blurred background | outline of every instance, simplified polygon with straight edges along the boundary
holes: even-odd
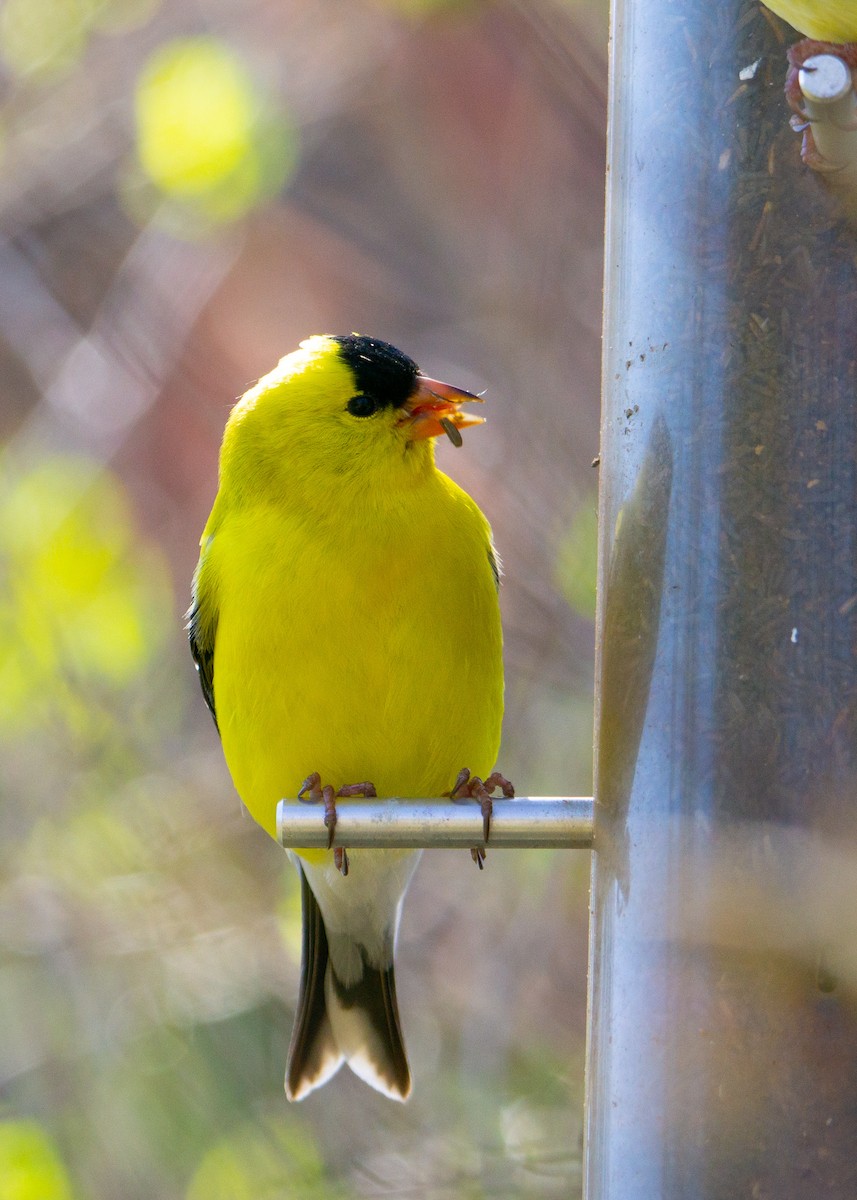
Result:
[[[507,717],[500,766],[523,794],[590,794],[598,416],[607,0],[219,0],[7,0],[0,10],[0,1130],[0,1200],[300,1197],[567,1197],[579,1191],[589,855],[492,852],[481,874],[465,852],[426,854],[406,903],[398,956],[399,999],[416,1085],[406,1107],[387,1102],[345,1071],[298,1107],[284,1101],[283,1072],[297,986],[300,943],[298,883],[281,850],[241,813],[190,660],[182,624],[200,533],[215,492],[219,440],[231,402],[309,333],[361,331],[398,344],[430,374],[487,394],[489,424],[438,457],[489,514],[506,569],[502,595],[507,647]]]

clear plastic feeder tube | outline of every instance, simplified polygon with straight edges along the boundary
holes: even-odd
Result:
[[[599,638],[585,1182],[587,1200],[844,1200],[857,1194],[857,238],[823,176],[804,167],[783,94],[788,29],[750,0],[614,0],[605,283],[604,403],[601,448]]]

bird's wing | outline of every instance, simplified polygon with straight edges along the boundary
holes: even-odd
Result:
[[[325,1082],[339,1067],[345,1059],[336,1044],[327,1010],[325,983],[329,957],[327,937],[320,909],[304,872],[298,860],[294,858],[301,879],[303,940],[298,1003],[289,1050],[285,1086],[288,1099],[298,1100]]]
[[[187,614],[188,622],[187,627],[191,653],[197,668],[203,695],[217,726],[214,686],[214,655],[218,616],[218,605],[206,572],[206,557],[211,539],[205,543],[193,580],[192,602]]]
[[[489,542],[487,554],[496,589],[499,591],[501,575],[501,563],[493,543]]]

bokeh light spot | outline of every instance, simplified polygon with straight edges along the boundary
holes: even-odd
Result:
[[[85,0],[7,0],[0,10],[0,52],[8,67],[17,75],[55,75],[72,66],[84,50],[88,36],[89,16],[93,5]]]
[[[64,1167],[48,1136],[37,1123],[28,1121],[0,1121],[0,1200],[71,1200],[73,1193]]]
[[[327,1179],[310,1131],[295,1123],[267,1121],[242,1127],[211,1149],[202,1160],[187,1190],[186,1200],[257,1200],[261,1196],[277,1197],[281,1200],[331,1200],[342,1193]]]
[[[212,37],[174,40],[154,53],[143,69],[137,83],[135,102],[138,160],[145,175],[165,197],[191,207],[211,221],[233,220],[280,186],[295,162],[297,141],[294,129],[282,115],[274,113],[250,73],[228,46]]]
[[[167,567],[159,552],[134,530],[124,493],[115,478],[85,460],[56,456],[17,477],[9,470],[7,486],[0,490],[0,574],[9,581],[0,598],[0,730],[28,728],[50,715],[72,725],[87,707],[85,698],[94,687],[104,698],[128,686],[161,650],[173,619],[172,594]]]

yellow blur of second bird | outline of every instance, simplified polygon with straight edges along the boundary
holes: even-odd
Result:
[[[857,41],[857,0],[766,0],[766,6],[805,36],[813,39],[840,44]]]
[[[474,501],[435,466],[433,438],[445,432],[460,444],[459,428],[480,422],[458,406],[477,397],[420,375],[415,362],[385,342],[351,335],[310,337],[242,398],[231,412],[221,449],[219,491],[202,539],[189,624],[191,646],[236,789],[253,816],[274,837],[277,801],[296,794],[306,776],[318,772],[315,791],[370,780],[380,796],[433,797],[450,792],[464,766],[485,778],[498,752],[503,704],[502,640],[497,592],[498,570],[488,523]],[[419,854],[411,851],[358,850],[350,852],[346,877],[330,852],[306,850],[294,856],[301,876],[304,927],[301,984],[286,1076],[286,1094],[297,1100],[326,1081],[345,1061],[360,1077],[390,1097],[404,1100],[410,1089],[410,1076],[399,1024],[393,970],[393,951],[401,903]]]

